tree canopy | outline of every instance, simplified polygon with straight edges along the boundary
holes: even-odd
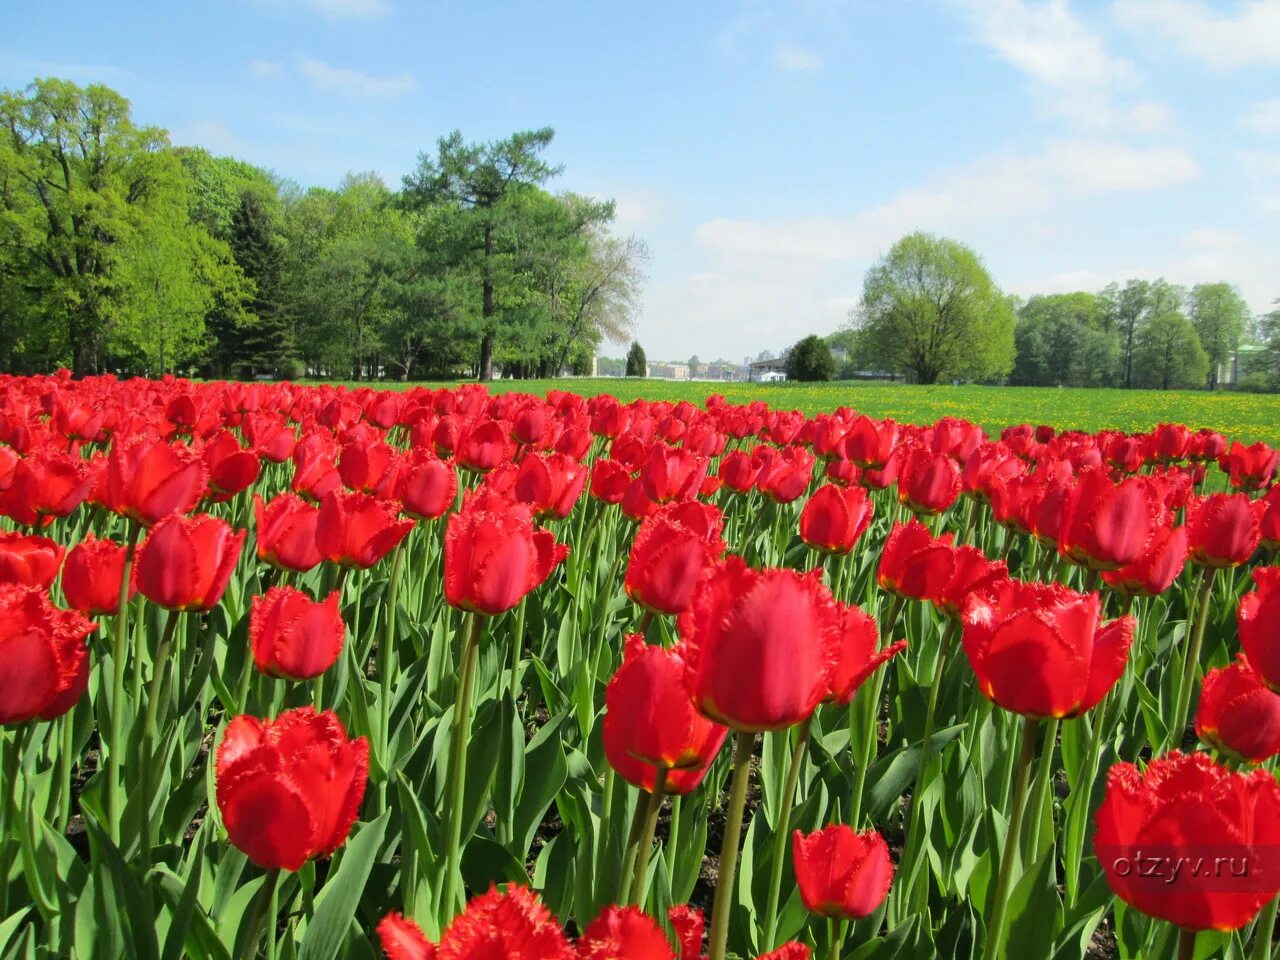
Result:
[[[835,364],[830,347],[824,339],[813,334],[802,339],[793,346],[787,356],[786,371],[788,380],[807,382],[828,381],[835,377]]]
[[[957,241],[919,232],[903,237],[866,274],[861,303],[850,318],[858,336],[858,353],[871,368],[908,374],[918,382],[928,384],[943,379],[986,379],[1004,375],[1013,367],[1015,317],[1011,306],[992,280],[977,254]]]

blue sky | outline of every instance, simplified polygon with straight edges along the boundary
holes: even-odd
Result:
[[[654,253],[637,334],[652,358],[740,358],[838,328],[858,297],[865,268],[906,231],[925,228],[961,239],[979,250],[1002,287],[1020,294],[1093,288],[1131,276],[1235,282],[1255,310],[1266,310],[1280,289],[1280,0],[700,0],[694,3],[508,2],[449,4],[391,0],[210,0],[204,3],[46,2],[0,7],[0,86],[21,86],[38,74],[109,83],[132,99],[137,120],[166,127],[174,140],[240,156],[305,185],[334,185],[347,170],[375,170],[393,185],[440,136],[456,128],[477,141],[547,124],[558,131],[549,155],[566,169],[554,186],[618,199],[618,231],[644,236]]]

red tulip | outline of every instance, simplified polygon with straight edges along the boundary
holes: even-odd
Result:
[[[491,492],[466,494],[461,510],[449,517],[444,546],[445,595],[448,602],[455,607],[493,616],[515,607],[523,597],[544,582],[551,572],[568,554],[568,547],[557,543],[552,533],[534,527],[528,505],[509,503]]]
[[[79,457],[43,449],[18,459],[5,486],[0,491],[0,515],[8,516],[19,524],[34,526],[47,524],[55,517],[67,516],[79,506],[89,494],[94,482],[87,463]]]
[[[264,506],[261,496],[254,495],[255,522],[257,541],[257,554],[260,559],[276,567],[297,572],[307,572],[320,563],[322,558],[316,542],[316,531],[319,515],[318,508],[293,494],[284,493],[277,496]]]
[[[230,842],[245,853],[252,862],[265,869],[297,870],[308,860],[332,854],[347,838],[365,791],[368,772],[368,742],[362,737],[351,741],[336,713],[305,707],[285,711],[272,721],[241,715],[231,721],[216,754],[216,800]]]
[[[219,430],[202,448],[201,455],[207,472],[210,497],[214,502],[224,502],[251,486],[258,478],[261,468],[261,462],[256,451],[244,449],[231,430]]]
[[[110,510],[133,519],[147,526],[152,526],[168,515],[189,513],[203,497],[206,489],[207,471],[199,455],[187,446],[144,437],[128,442],[115,442],[107,458],[102,503]]]
[[[61,586],[69,607],[90,615],[115,615],[119,609],[119,595],[127,551],[125,546],[106,539],[99,539],[90,534],[68,552],[63,566]],[[131,571],[128,598],[132,599],[136,592],[136,566]]]
[[[679,651],[646,644],[642,635],[634,634],[626,638],[622,664],[609,682],[605,694],[606,707],[604,738],[611,761],[620,754],[651,769],[644,771],[643,783],[627,775],[635,764],[625,764],[618,768],[625,778],[648,790],[652,789],[655,769],[686,773],[685,780],[696,778],[690,790],[701,780],[706,768],[718,752],[727,733],[726,728],[707,719],[695,710],[685,680],[686,665]]]
[[[996,483],[1023,475],[1026,469],[1024,461],[1014,455],[1003,442],[982,445],[973,451],[964,463],[961,478],[961,487],[964,494],[980,499],[990,500],[990,487]]]
[[[966,602],[970,596],[988,591],[1009,579],[1007,567],[1004,561],[990,561],[982,551],[975,547],[965,545],[953,549],[954,564],[951,576],[941,591],[931,598],[939,610],[954,619],[960,619]]]
[[[684,449],[669,447],[662,443],[655,443],[650,448],[647,456],[640,470],[640,477],[646,497],[659,504],[695,497],[707,471],[708,461]]]
[[[1211,670],[1204,678],[1199,704],[1195,717],[1195,729],[1199,738],[1229,756],[1255,763],[1260,763],[1280,753],[1280,695],[1265,685],[1243,654],[1228,667]]]
[[[799,829],[793,832],[793,856],[796,880],[806,909],[825,917],[850,920],[868,917],[883,903],[891,887],[894,872],[887,845],[883,837],[873,829],[860,833],[843,824],[833,824],[806,836]]]
[[[84,640],[96,627],[78,612],[59,609],[53,606],[42,588],[0,583],[0,726],[18,725],[35,720],[53,720],[67,712],[86,690],[89,674],[89,659]]]
[[[1058,540],[1058,548],[1061,555],[1075,563],[1098,570],[1115,570],[1134,562],[1146,553],[1158,527],[1163,523],[1163,508],[1147,479],[1138,476],[1114,484],[1103,470],[1095,469],[1081,473],[1067,505]]]
[[[172,513],[155,525],[138,549],[136,561],[137,588],[148,598],[162,607],[177,611],[204,611],[212,609],[220,600],[238,561],[246,531],[233,531],[225,520],[206,514],[188,517]]]
[[[600,459],[593,463],[590,486],[590,495],[606,504],[619,504],[632,480],[631,471],[626,465],[612,459]]]
[[[457,463],[465,469],[480,472],[486,472],[511,458],[515,447],[502,423],[488,418],[474,421],[465,427],[457,439],[454,452]]]
[[[1276,851],[1280,845],[1280,787],[1271,771],[1234,772],[1215,764],[1206,753],[1172,753],[1153,759],[1144,772],[1128,762],[1111,767],[1104,798],[1096,816],[1095,853],[1112,890],[1128,904],[1149,915],[1190,930],[1236,930],[1248,923],[1280,889],[1280,872],[1276,865]]]
[[[824,553],[848,554],[870,523],[874,512],[874,507],[864,487],[849,487],[827,484],[817,490],[804,505],[799,518],[799,535],[807,545]]]
[[[821,581],[821,570],[802,575],[791,569],[751,570],[738,556],[730,555],[698,585],[691,607],[677,619],[693,702],[705,716],[740,731],[780,730],[806,719],[832,689],[833,669],[840,661],[844,642],[845,612]]]
[[[812,478],[814,458],[804,447],[787,447],[773,462],[763,467],[756,481],[757,490],[778,503],[792,503],[807,491]]]
[[[577,945],[579,960],[699,960],[704,922],[700,910],[674,906],[668,912],[668,919],[677,936],[680,950],[674,951],[665,933],[654,919],[635,906],[622,907],[610,905],[584,929]]]
[[[1280,551],[1280,484],[1271,488],[1267,495],[1255,502],[1255,508],[1258,513],[1260,532],[1260,540],[1263,547],[1272,552]]]
[[[881,468],[889,462],[897,439],[897,425],[893,420],[875,421],[861,415],[850,426],[844,440],[844,456],[862,468]]]
[[[760,471],[760,463],[749,454],[741,450],[735,450],[728,453],[721,459],[718,469],[718,474],[727,488],[739,494],[751,492]]]
[[[413,520],[397,520],[398,510],[396,504],[362,493],[333,491],[321,502],[316,527],[316,544],[323,559],[344,566],[367,568],[373,566],[399,544],[414,526]]]
[[[954,503],[961,491],[961,471],[955,460],[944,453],[935,453],[918,448],[910,451],[900,469],[898,485],[898,499],[916,513],[931,515],[943,512]]]
[[[638,522],[657,511],[658,505],[645,494],[643,481],[637,476],[627,486],[619,505],[622,513],[632,520]]]
[[[1258,515],[1247,495],[1219,493],[1200,498],[1188,507],[1186,524],[1188,537],[1189,557],[1192,562],[1205,567],[1222,568],[1238,566],[1248,560],[1259,546],[1261,531]]]
[[[881,650],[879,646],[880,630],[873,618],[854,604],[840,605],[843,615],[842,639],[838,658],[830,674],[829,687],[825,702],[848,704],[861,685],[883,664],[907,647],[906,641],[899,641]]]
[[[1191,431],[1183,424],[1159,424],[1151,433],[1151,449],[1156,459],[1165,463],[1184,460],[1191,449],[1192,439]]]
[[[934,539],[924,525],[914,519],[908,523],[895,525],[886,539],[877,571],[877,581],[881,588],[904,598],[922,600],[934,600],[941,595],[954,574],[956,558],[953,548],[953,536],[950,532]]]
[[[246,439],[260,454],[262,458],[273,463],[282,463],[292,456],[297,441],[294,427],[274,415],[252,415],[246,416],[240,427]]]
[[[297,681],[318,677],[335,663],[342,650],[345,637],[345,626],[339,608],[340,591],[333,591],[324,601],[314,601],[305,593],[291,587],[272,587],[264,595],[252,597],[249,634],[253,657],[258,671],[269,675]]]
[[[584,489],[588,474],[587,467],[576,460],[562,453],[526,455],[521,462],[515,477],[514,489],[515,499],[530,504],[536,517],[564,519],[569,515]]]
[[[1186,565],[1188,546],[1186,527],[1179,526],[1174,528],[1160,526],[1145,555],[1132,563],[1117,570],[1104,572],[1101,577],[1112,589],[1131,595],[1155,596],[1167,590],[1181,573]]]
[[[1261,441],[1247,447],[1236,440],[1231,445],[1228,453],[1219,460],[1222,469],[1228,473],[1232,485],[1248,492],[1259,489],[1269,484],[1275,474],[1277,463],[1277,451]]]
[[[53,540],[44,537],[11,532],[0,532],[0,584],[10,583],[47,589],[57,576],[64,554],[63,548]]]
[[[398,464],[397,450],[385,442],[367,434],[352,437],[343,446],[337,462],[337,469],[343,484],[349,489],[373,495],[385,496],[388,492],[387,480],[394,489]]]
[[[1263,680],[1272,689],[1280,693],[1280,567],[1259,567],[1252,572],[1256,589],[1241,597],[1237,610],[1237,618],[1240,641],[1244,653]]]
[[[522,885],[513,884],[500,891],[494,886],[485,894],[472,898],[445,930],[438,946],[432,945],[416,924],[396,914],[386,916],[378,927],[379,938],[388,960],[553,960],[576,960],[576,953],[553,916],[533,891]]]
[[[332,447],[332,440],[327,434],[314,432],[304,437],[296,446],[293,453],[294,473],[291,485],[294,492],[313,502],[319,502],[330,493],[339,489],[342,485],[341,478],[335,466],[335,452]]]
[[[1101,624],[1101,602],[1097,593],[1079,594],[1056,583],[1044,584],[1010,580],[969,597],[963,613],[963,645],[983,694],[999,706],[1020,714],[1057,718],[1078,716],[1096,705],[1122,675],[1135,628],[1132,616]]]
[[[944,416],[936,422],[928,434],[930,449],[935,453],[948,455],[959,464],[964,464],[971,456],[986,440],[985,434],[980,427],[965,420],[948,416]]]
[[[457,472],[453,462],[441,459],[428,449],[418,448],[405,455],[398,473],[396,494],[400,501],[406,514],[419,520],[430,520],[439,518],[451,509],[456,500],[458,481]]]
[[[641,523],[630,551],[624,585],[627,594],[635,602],[654,613],[676,615],[689,607],[695,587],[703,572],[723,554],[725,545],[720,536],[723,520],[718,508],[695,501],[684,501],[659,508]]]

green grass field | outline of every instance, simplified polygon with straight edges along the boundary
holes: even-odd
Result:
[[[576,378],[556,380],[496,381],[490,385],[494,392],[517,391],[540,394],[556,388],[588,395],[610,393],[625,401],[640,398],[702,403],[708,395],[719,393],[737,404],[761,398],[777,409],[796,409],[810,415],[846,405],[874,417],[891,417],[901,422],[930,423],[945,415],[966,418],[993,432],[1013,423],[1047,424],[1090,431],[1111,428],[1130,432],[1148,430],[1161,422],[1182,422],[1194,428],[1210,427],[1243,442],[1263,441],[1280,446],[1280,396],[1218,392],[961,386],[928,386],[859,382],[815,384],[781,383],[775,384],[686,382],[657,380]]]

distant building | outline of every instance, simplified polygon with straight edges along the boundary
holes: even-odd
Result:
[[[659,379],[680,380],[690,380],[690,370],[687,363],[673,363],[653,362],[649,364],[648,377]]]
[[[785,358],[773,358],[754,361],[749,364],[748,380],[755,382],[774,382],[786,379],[786,370],[787,362]]]

